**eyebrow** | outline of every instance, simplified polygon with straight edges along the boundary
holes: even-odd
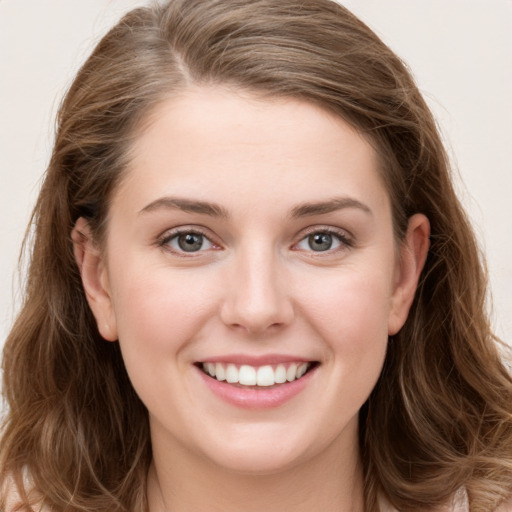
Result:
[[[146,213],[161,209],[175,209],[187,212],[196,213],[216,217],[228,217],[228,213],[227,210],[220,206],[213,203],[202,201],[176,197],[162,197],[150,203],[142,209],[139,213]]]
[[[291,218],[296,218],[330,213],[336,211],[349,208],[353,208],[358,209],[370,215],[374,215],[372,211],[368,206],[356,199],[348,197],[341,197],[319,202],[306,202],[292,209],[291,214]]]
[[[228,218],[229,214],[227,210],[221,206],[214,203],[204,201],[175,197],[162,197],[146,205],[138,214],[146,213],[161,209],[175,209],[187,212],[196,213],[216,217]],[[351,208],[358,209],[368,214],[373,215],[372,211],[367,205],[353,198],[345,197],[340,198],[334,198],[326,201],[314,202],[306,202],[295,207],[291,210],[290,217],[295,218],[325,214],[344,209]]]

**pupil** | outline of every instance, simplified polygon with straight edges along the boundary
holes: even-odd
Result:
[[[188,233],[189,234],[180,235],[178,239],[178,244],[181,249],[186,252],[194,252],[200,250],[203,244],[203,239],[202,235],[198,234]]]
[[[325,251],[331,248],[332,244],[332,236],[327,233],[318,233],[309,236],[309,244],[311,249],[315,251]]]

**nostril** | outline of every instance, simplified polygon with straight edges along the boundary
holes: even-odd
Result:
[[[243,330],[251,334],[258,334],[266,331],[279,329],[291,323],[295,314],[290,301],[283,292],[278,278],[271,275],[264,275],[268,272],[261,270],[262,265],[258,265],[259,272],[249,271],[237,281],[235,276],[227,284],[225,300],[221,310],[221,321],[232,329]]]

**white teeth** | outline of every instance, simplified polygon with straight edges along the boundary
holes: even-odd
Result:
[[[258,368],[256,376],[256,382],[258,386],[271,386],[275,384],[275,378],[274,371],[271,366],[263,366]]]
[[[210,376],[214,377],[216,375],[215,368],[215,364],[211,363],[207,363],[207,370],[210,375]]]
[[[307,363],[303,363],[298,367],[296,377],[297,375],[297,379],[301,378],[306,372],[308,367],[308,365]]]
[[[224,369],[224,366],[220,363],[216,363],[215,368],[215,376],[217,380],[222,381],[226,380],[226,373]]]
[[[284,365],[280,364],[281,365],[278,365],[275,371],[275,379],[274,377],[275,383],[276,383],[280,384],[286,382],[286,369]]]
[[[239,379],[239,372],[236,366],[232,364],[227,365],[226,374],[226,379],[228,383],[238,383]]]
[[[239,377],[238,381],[240,384],[249,386],[256,385],[257,380],[256,379],[256,370],[254,367],[247,365],[241,365],[239,372]]]
[[[202,367],[205,372],[219,381],[226,381],[229,383],[237,383],[247,386],[256,386],[266,387],[287,382],[292,382],[302,377],[310,367],[310,363],[291,363],[287,366],[283,364],[278,364],[277,366],[267,365],[256,367],[245,365],[238,367],[234,364],[214,363],[202,363]]]
[[[293,363],[288,367],[286,374],[286,378],[288,382],[294,381],[297,377],[296,378],[297,368],[297,364]]]

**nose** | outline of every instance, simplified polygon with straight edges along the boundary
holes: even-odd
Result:
[[[286,279],[279,264],[279,258],[271,249],[254,248],[243,252],[236,256],[232,266],[230,266],[225,286],[224,300],[221,311],[221,320],[228,326],[242,329],[251,334],[260,334],[286,326],[291,322],[294,316],[293,306],[286,283]]]

